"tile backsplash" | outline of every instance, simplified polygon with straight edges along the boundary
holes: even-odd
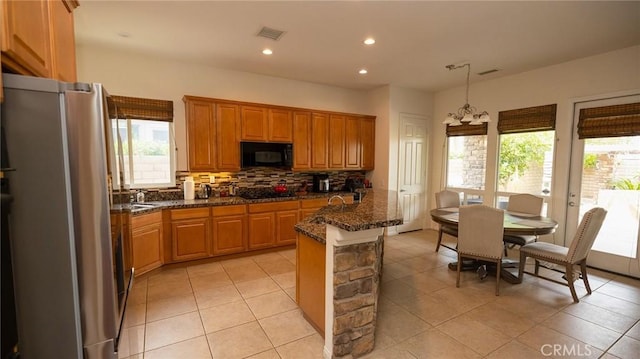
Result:
[[[327,174],[330,181],[330,189],[335,190],[342,190],[346,179],[351,176],[365,177],[366,171],[337,171],[315,172],[295,172],[264,167],[240,171],[238,172],[222,172],[218,173],[177,171],[176,176],[176,187],[163,189],[144,189],[145,201],[154,201],[183,199],[183,192],[182,185],[186,176],[193,176],[197,193],[202,183],[208,184],[215,190],[227,190],[232,183],[241,191],[245,189],[262,189],[271,188],[280,183],[284,183],[290,189],[296,192],[302,188],[303,184],[307,184],[307,191],[312,191],[312,179],[314,174]],[[131,194],[135,194],[136,190],[132,190],[119,196],[114,195],[114,203],[125,203],[129,201]],[[209,182],[214,176],[214,183]]]

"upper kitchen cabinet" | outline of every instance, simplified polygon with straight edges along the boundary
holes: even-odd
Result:
[[[16,73],[41,77],[53,78],[65,81],[76,81],[75,46],[72,10],[79,5],[75,0],[64,1],[60,0],[50,1],[42,0],[40,1],[3,1],[0,8],[2,21],[2,67]]]
[[[241,140],[245,141],[268,142],[278,142],[291,143],[293,135],[293,126],[292,111],[284,109],[242,105],[241,108]]]
[[[240,171],[240,146],[239,142],[240,122],[240,118],[238,105],[225,103],[216,103],[216,129],[217,134],[216,138],[217,164],[217,170],[222,171]]]
[[[329,166],[328,158],[329,152],[329,115],[322,113],[312,113],[311,155],[312,161],[310,166],[314,169],[327,169]]]
[[[216,142],[215,104],[211,101],[195,99],[185,96],[187,137],[188,155],[189,170],[194,171],[211,171],[216,169]]]
[[[289,110],[269,108],[268,137],[268,141],[289,143],[293,142],[293,121],[292,112]]]
[[[268,135],[268,111],[265,107],[247,106],[240,106],[241,116],[241,140],[246,141],[267,141]]]
[[[361,166],[361,151],[362,153],[360,134],[360,119],[356,117],[347,116],[345,120],[344,133],[345,145],[344,143],[345,159],[345,168],[352,169],[359,169]]]
[[[69,82],[77,82],[76,69],[76,63],[74,21],[72,11],[79,3],[71,1],[49,1],[51,37],[51,47],[52,61],[53,77],[59,80]]]
[[[189,171],[240,171],[240,156],[239,139],[240,123],[239,106],[233,103],[217,102],[211,99],[188,96],[184,96],[186,115],[187,138]]]
[[[346,117],[342,115],[336,115],[332,114],[329,118],[329,169],[341,169],[345,168],[345,129]]]
[[[360,165],[361,169],[366,170],[374,170],[375,154],[375,118],[360,118]]]
[[[300,170],[311,168],[311,132],[312,134],[311,116],[311,112],[299,112],[297,111],[293,113],[293,170]]]

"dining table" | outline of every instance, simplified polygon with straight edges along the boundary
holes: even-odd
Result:
[[[536,236],[550,234],[554,233],[559,224],[556,221],[550,218],[538,215],[509,211],[504,211],[504,235],[532,235]],[[432,209],[430,213],[432,220],[439,224],[457,228],[459,219],[459,207],[452,207],[450,208],[440,208]],[[518,267],[519,261],[505,258],[502,263],[501,277],[507,282],[513,284],[519,283],[517,276],[506,269],[511,268]],[[471,261],[467,262],[463,262],[463,270],[472,270],[478,267],[477,261]],[[457,270],[457,262],[453,262],[449,264],[449,269],[453,270]]]

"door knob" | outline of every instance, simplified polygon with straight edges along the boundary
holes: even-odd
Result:
[[[568,206],[575,207],[575,202],[571,201],[567,204],[570,205]]]

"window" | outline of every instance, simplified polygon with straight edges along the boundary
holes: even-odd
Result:
[[[448,145],[447,166],[446,180],[447,188],[451,188],[484,190],[485,186],[485,174],[487,150],[487,124],[477,125],[465,124],[458,126],[447,126]]]
[[[500,112],[498,125],[499,139],[499,153],[497,191],[498,207],[506,206],[508,194],[515,193],[528,193],[536,195],[549,196],[551,192],[551,184],[555,135],[555,123],[556,105],[550,105]]]
[[[118,154],[122,148],[122,164],[118,160],[111,164],[119,171],[122,165],[124,185],[133,188],[146,188],[169,187],[175,185],[175,166],[173,124],[173,105],[171,101],[154,100],[117,96],[111,96],[113,104],[110,108],[114,152]],[[121,147],[117,144],[121,141]]]

